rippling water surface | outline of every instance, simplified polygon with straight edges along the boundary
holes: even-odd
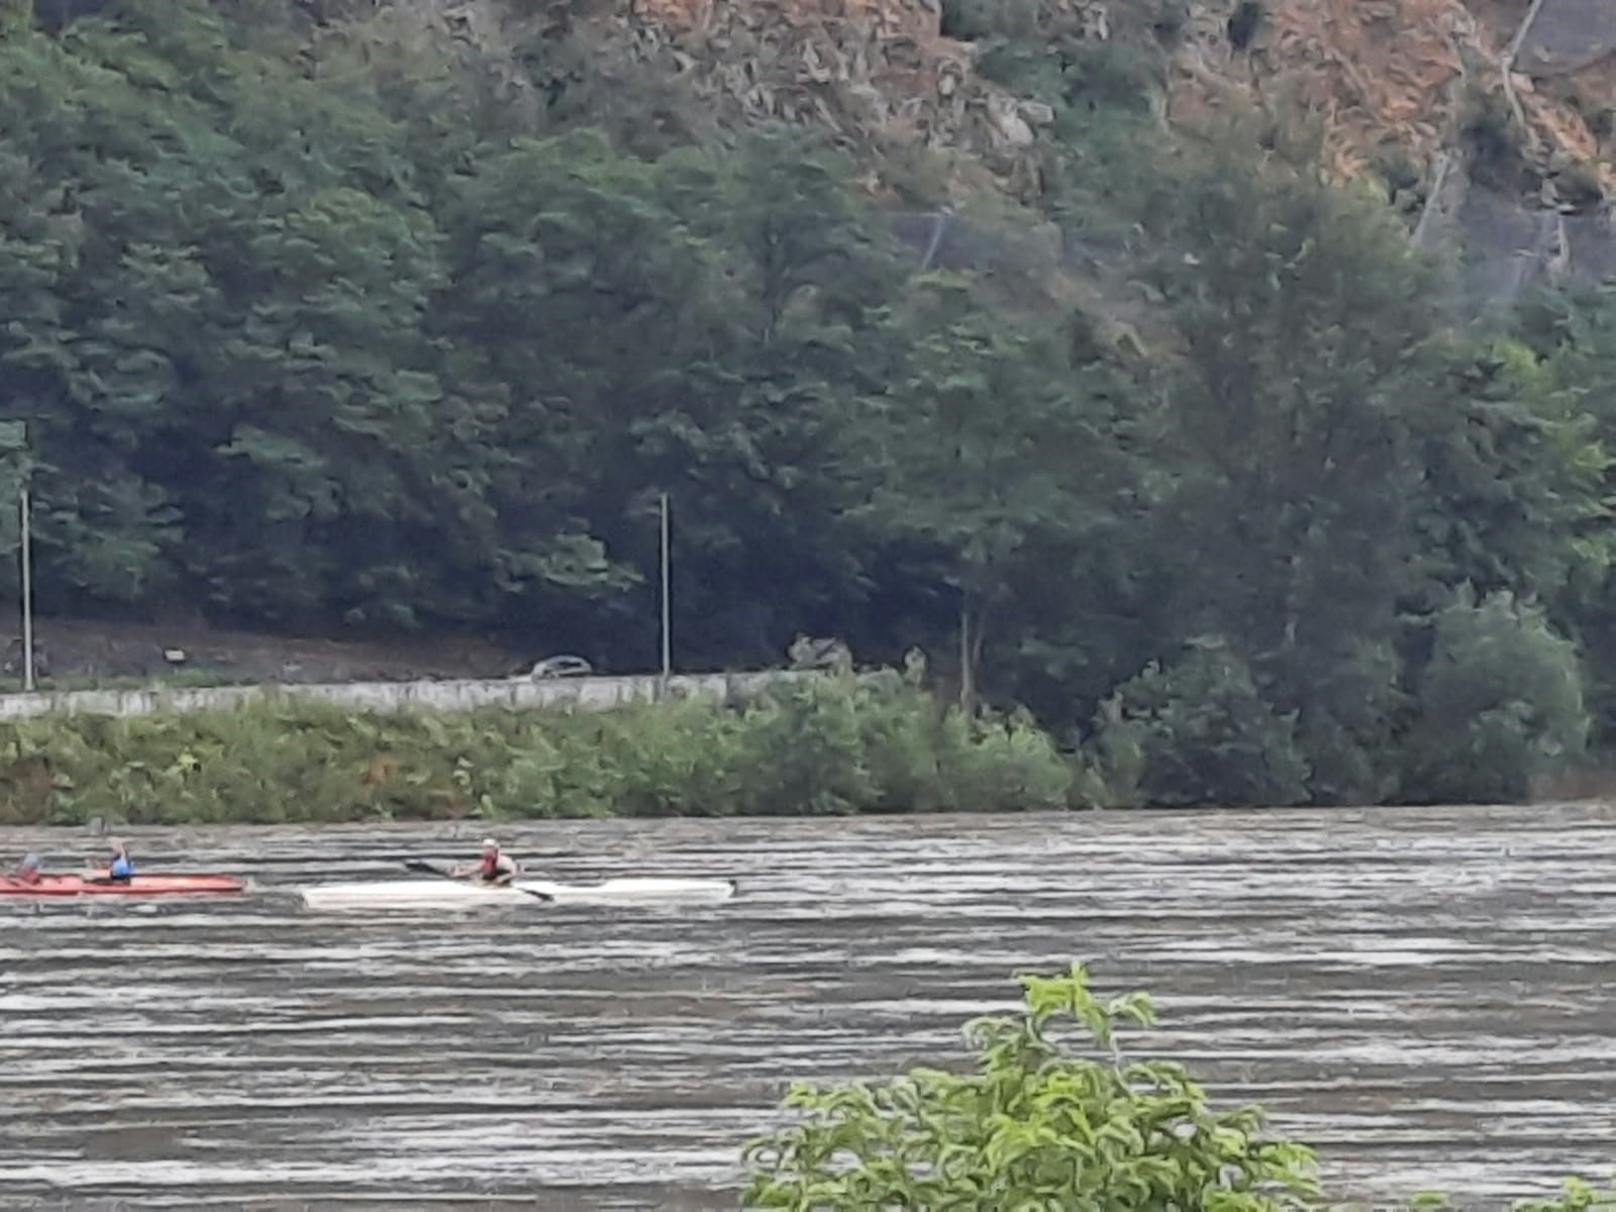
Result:
[[[633,874],[734,876],[741,888],[730,904],[682,911],[515,905],[459,913],[317,914],[301,909],[294,890],[317,882],[399,878],[398,858],[470,855],[480,826],[131,831],[143,868],[236,871],[256,882],[248,897],[188,902],[0,902],[0,1205],[53,1207],[706,1208],[734,1206],[740,1144],[766,1123],[789,1079],[877,1075],[960,1052],[958,1025],[972,1014],[1015,1007],[1010,971],[1090,961],[1103,989],[1155,992],[1164,1022],[1127,1045],[1186,1061],[1222,1099],[1266,1103],[1280,1131],[1318,1143],[1335,1190],[1379,1201],[1438,1186],[1481,1208],[1553,1187],[1567,1171],[1616,1167],[1616,813],[1583,808],[544,824],[503,831],[529,866],[569,880]],[[58,866],[77,866],[94,846],[81,832],[0,829],[0,858],[39,848]]]

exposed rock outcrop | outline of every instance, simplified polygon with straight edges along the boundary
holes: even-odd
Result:
[[[1168,122],[1191,122],[1235,98],[1314,115],[1322,127],[1327,170],[1338,178],[1379,181],[1424,245],[1457,247],[1472,263],[1474,289],[1509,293],[1549,271],[1603,277],[1616,259],[1616,238],[1604,217],[1616,192],[1616,0],[1019,0],[1018,19],[1039,39],[1134,45],[1163,65],[1160,112]],[[491,60],[514,59],[520,42],[564,64],[563,42],[588,42],[574,62],[620,80],[669,82],[720,127],[777,119],[826,129],[868,164],[871,190],[890,193],[892,159],[919,148],[950,156],[938,189],[961,199],[992,189],[1028,201],[1041,190],[1042,147],[1056,116],[1048,105],[1009,93],[977,70],[981,45],[946,36],[942,0],[555,0],[545,7],[498,0],[367,0],[427,35],[455,38]]]

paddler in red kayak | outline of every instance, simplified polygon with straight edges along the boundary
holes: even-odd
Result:
[[[511,883],[520,870],[519,865],[503,853],[497,841],[491,838],[483,840],[481,860],[477,863],[458,865],[449,872],[452,878],[477,879],[483,882],[503,885]]]
[[[18,882],[29,885],[36,885],[40,883],[42,878],[42,861],[39,855],[35,853],[30,853],[25,856],[14,871],[12,878]]]
[[[135,875],[135,868],[126,846],[122,841],[114,840],[110,844],[111,856],[105,878],[115,882],[127,882]]]

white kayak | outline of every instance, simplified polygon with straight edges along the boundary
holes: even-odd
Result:
[[[711,904],[728,900],[735,892],[734,881],[725,879],[617,878],[594,884],[570,884],[534,879],[520,879],[511,888],[454,879],[421,879],[321,885],[301,891],[306,907],[325,910],[437,909],[473,908],[495,904],[540,904],[542,899],[563,904],[635,905],[676,905]]]

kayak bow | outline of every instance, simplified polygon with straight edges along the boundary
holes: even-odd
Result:
[[[98,895],[133,896],[215,894],[239,893],[245,889],[245,882],[236,877],[224,875],[137,875],[126,881],[112,881],[106,877],[64,875],[43,875],[37,883],[28,883],[9,876],[0,876],[0,896],[65,896]]]

